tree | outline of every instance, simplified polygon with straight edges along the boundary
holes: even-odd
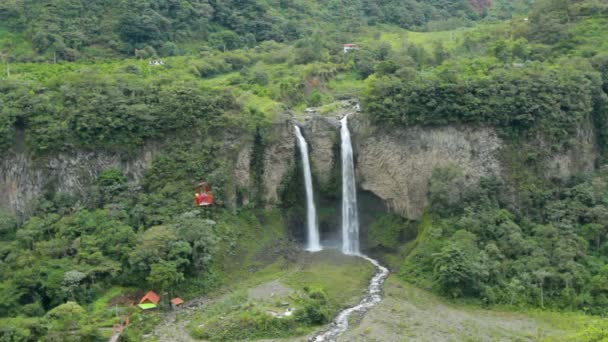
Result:
[[[508,63],[510,59],[510,52],[508,48],[507,42],[503,40],[500,40],[493,44],[492,50],[495,56],[504,63]]]
[[[191,247],[191,259],[194,273],[202,272],[211,261],[213,254],[217,251],[219,239],[214,230],[215,222],[213,221],[201,219],[199,216],[199,211],[182,214],[176,221],[174,225],[178,235],[182,239],[188,242]]]
[[[69,331],[76,330],[80,327],[80,323],[86,316],[86,312],[81,306],[74,302],[69,301],[56,307],[51,310],[46,314],[46,318],[51,322],[52,330],[65,331]]]
[[[435,42],[434,45],[433,52],[435,65],[441,65],[442,63],[450,58],[450,53],[444,46],[441,42]]]
[[[486,268],[486,257],[485,253],[480,251],[476,245],[476,236],[468,231],[460,230],[454,233],[450,242],[443,247],[440,252],[433,255],[433,263],[435,275],[442,290],[454,297],[479,294],[482,284],[489,274]]]
[[[151,269],[150,273],[146,279],[149,282],[154,286],[160,288],[162,292],[182,282],[185,278],[182,272],[179,271],[176,263],[162,260],[158,262],[151,265]]]
[[[17,226],[17,222],[14,216],[0,209],[0,238],[5,235],[9,234],[15,230]]]
[[[146,230],[140,237],[137,246],[130,254],[130,264],[137,270],[146,272],[150,270],[152,265],[167,259],[170,252],[172,243],[176,242],[177,240],[174,230],[166,226],[156,226]]]
[[[86,274],[76,270],[72,270],[74,271],[69,271],[64,274],[64,277],[62,282],[61,289],[69,295],[70,295],[73,301],[76,301],[74,291],[79,287],[81,282],[86,278]]]
[[[537,270],[533,272],[534,277],[536,278],[537,282],[540,292],[540,307],[544,309],[544,289],[546,281],[546,280],[554,275],[551,271],[544,269],[540,269],[542,270]]]

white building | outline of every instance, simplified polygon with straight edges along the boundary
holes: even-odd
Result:
[[[343,47],[343,52],[346,53],[347,53],[354,50],[358,50],[358,48],[357,44],[355,44],[349,43],[351,44],[344,44]]]

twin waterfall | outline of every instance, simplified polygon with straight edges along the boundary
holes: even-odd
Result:
[[[341,124],[342,185],[342,252],[345,254],[358,256],[372,263],[376,269],[376,273],[370,282],[366,294],[357,305],[343,310],[338,315],[332,322],[327,330],[316,334],[309,339],[309,341],[320,342],[333,342],[348,329],[350,316],[354,313],[362,314],[380,302],[382,285],[389,274],[389,270],[382,266],[379,262],[360,253],[359,238],[359,225],[357,207],[357,200],[353,153],[350,133],[348,127],[347,116],[340,120]],[[296,135],[301,154],[307,198],[307,251],[317,251],[321,249],[312,182],[307,143],[302,135],[299,127],[295,126]]]
[[[318,227],[316,209],[314,201],[314,196],[308,150],[307,142],[306,141],[301,133],[300,129],[296,124],[295,129],[297,138],[297,142],[301,153],[305,184],[307,201],[306,200],[307,212],[307,245],[306,250],[313,252],[320,251],[321,249],[319,232]]]
[[[351,255],[357,255],[360,253],[359,242],[359,225],[357,209],[356,186],[354,167],[352,144],[346,116],[341,121],[341,143],[342,165],[342,252]],[[314,202],[314,195],[307,142],[303,136],[299,127],[294,125],[302,161],[306,192],[307,222],[307,237],[306,250],[313,252],[321,250],[319,230],[318,227],[316,209]]]

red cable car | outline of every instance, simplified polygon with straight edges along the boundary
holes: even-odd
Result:
[[[214,203],[214,198],[211,192],[211,189],[209,185],[205,182],[201,182],[197,187],[197,191],[195,194],[195,203],[197,206],[204,207],[210,206]]]

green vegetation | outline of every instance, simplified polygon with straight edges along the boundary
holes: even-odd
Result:
[[[32,2],[21,0],[4,1],[0,8],[0,21],[11,30],[22,30],[25,34],[13,37],[5,44],[7,56],[13,59],[35,61],[50,58],[71,61],[82,58],[100,58],[121,55],[148,57],[157,55],[168,56],[207,49],[230,50],[246,47],[253,47],[261,42],[272,40],[279,42],[291,41],[309,36],[313,32],[321,30],[327,33],[357,32],[362,26],[389,23],[406,28],[429,29],[446,29],[468,24],[484,15],[484,2],[462,0],[444,1],[395,0],[379,2],[362,0],[344,2],[338,1],[325,2],[309,0],[277,1],[240,1],[192,0],[177,2],[165,0],[161,1],[137,0],[127,1],[89,1],[85,3],[79,0],[45,1]],[[22,44],[23,38],[33,47],[27,54],[15,54],[10,49],[15,44]]]
[[[341,309],[357,302],[373,273],[373,267],[363,260],[344,256],[335,251],[326,251],[313,255],[299,255],[297,262],[285,264],[284,260],[276,261],[284,267],[273,264],[241,283],[237,289],[207,306],[205,310],[193,316],[188,325],[193,336],[203,339],[228,341],[241,339],[276,338],[303,335],[310,332],[314,326],[327,323]],[[252,298],[244,291],[248,287],[265,287],[259,283],[277,278],[291,290],[288,294],[275,296],[269,292],[262,298]],[[272,317],[268,312],[284,312],[289,308],[296,309],[292,316],[277,318]]]
[[[438,125],[453,123],[463,123],[488,125],[500,127],[509,132],[525,131],[530,136],[540,129],[551,141],[565,142],[574,137],[577,127],[585,120],[596,114],[599,120],[605,120],[606,112],[606,95],[601,92],[602,83],[598,74],[592,71],[590,66],[574,68],[564,64],[557,68],[551,65],[537,64],[530,64],[524,68],[515,67],[494,69],[497,62],[489,60],[485,65],[475,61],[467,65],[445,63],[433,73],[410,79],[390,78],[384,77],[375,79],[370,82],[371,91],[367,94],[367,107],[376,122],[395,125],[413,125],[417,124]]]
[[[3,211],[0,216],[0,339],[13,341],[62,340],[96,341],[106,339],[116,321],[114,309],[132,318],[125,339],[135,341],[162,319],[162,313],[143,314],[114,299],[129,296],[142,288],[155,288],[165,299],[174,294],[189,299],[208,294],[223,296],[227,288],[236,291],[216,301],[187,327],[193,336],[218,340],[296,336],[309,332],[359,296],[371,272],[369,265],[337,256],[297,264],[287,228],[297,226],[303,217],[302,185],[298,169],[290,170],[280,189],[280,208],[268,209],[259,195],[264,191],[264,152],[272,137],[269,126],[284,119],[284,113],[315,105],[324,116],[333,114],[336,100],[361,97],[364,112],[381,130],[416,125],[474,125],[495,127],[506,144],[500,155],[508,165],[504,181],[489,178],[473,184],[455,167],[435,170],[430,186],[430,208],[417,223],[392,215],[382,215],[368,228],[367,249],[398,270],[401,278],[457,300],[484,305],[505,305],[510,308],[550,308],[606,316],[608,273],[608,173],[602,167],[608,152],[608,48],[606,34],[608,7],[604,1],[580,0],[504,1],[420,0],[159,1],[38,1],[8,0],[0,4],[0,157],[22,149],[36,159],[73,150],[104,151],[129,157],[152,142],[162,147],[139,184],[131,184],[121,169],[108,169],[84,189],[85,198],[46,189],[37,197],[34,214],[23,222]],[[565,181],[545,178],[540,162],[552,153],[563,151],[579,138],[581,126],[597,132],[598,172]],[[234,137],[245,137],[254,144],[250,165],[254,188],[237,190],[252,200],[247,206],[230,207],[231,189],[236,188],[228,145],[241,143]],[[278,303],[250,301],[243,290],[277,278],[296,292],[286,300],[297,309],[292,318],[276,319],[267,314]],[[201,178],[212,184],[218,206],[211,212],[192,211],[191,188]],[[606,339],[606,325],[585,320],[576,339],[591,341]],[[333,200],[339,188],[334,174],[330,186],[319,191]],[[330,222],[335,209],[320,208],[322,223]],[[356,42],[360,49],[343,54],[342,43]],[[162,66],[148,63],[162,57]]]
[[[520,192],[518,204],[509,200],[503,184],[493,179],[485,179],[475,186],[459,187],[463,180],[459,174],[450,170],[438,170],[431,181],[431,211],[419,229],[425,230],[419,236],[415,251],[405,261],[401,269],[402,276],[426,286],[430,285],[453,298],[462,297],[475,298],[486,304],[506,304],[516,306],[533,305],[558,309],[581,310],[596,314],[605,314],[606,296],[606,219],[607,174],[602,172],[595,176],[548,189],[538,188]]]

